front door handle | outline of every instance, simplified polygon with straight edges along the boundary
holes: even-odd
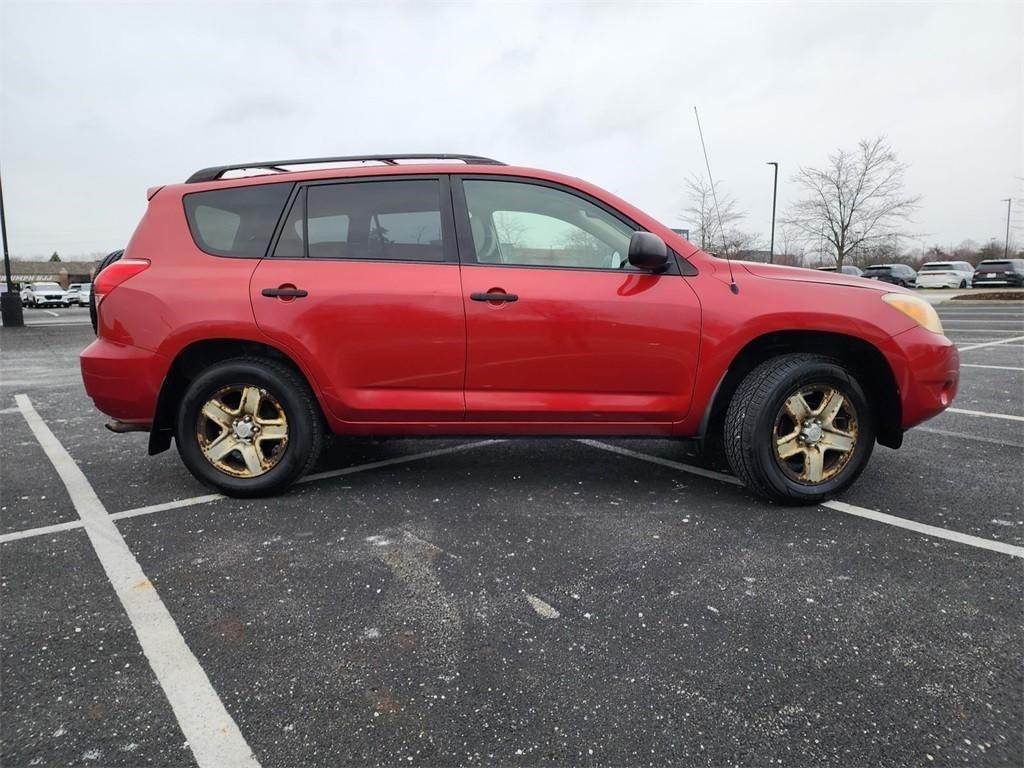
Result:
[[[475,301],[490,302],[513,302],[518,301],[519,297],[515,294],[511,294],[500,292],[490,291],[492,292],[479,292],[471,293],[470,298]]]
[[[277,288],[266,288],[262,289],[261,294],[265,297],[288,298],[302,298],[308,296],[308,292],[303,289],[296,288],[292,286],[284,286]]]

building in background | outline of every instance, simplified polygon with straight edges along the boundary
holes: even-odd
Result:
[[[76,283],[91,283],[98,262],[92,261],[25,261],[12,259],[11,264],[12,280],[16,286],[20,286],[27,282],[39,282],[48,281],[57,282],[66,290],[69,284]]]

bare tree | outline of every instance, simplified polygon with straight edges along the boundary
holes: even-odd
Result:
[[[723,247],[723,229],[728,233],[746,214],[738,209],[736,201],[722,190],[718,181],[712,186],[703,176],[695,174],[686,180],[688,206],[684,210],[680,220],[690,225],[691,231],[699,242],[702,249],[706,250]],[[715,192],[718,199],[718,211],[715,205]]]
[[[830,155],[827,166],[823,169],[801,168],[793,180],[807,193],[806,197],[793,204],[785,221],[804,233],[808,240],[823,238],[833,249],[837,267],[841,269],[847,255],[855,251],[866,251],[898,232],[897,225],[907,220],[917,207],[921,197],[908,195],[904,191],[904,174],[907,166],[901,162],[883,137],[862,140],[855,151],[841,149]]]

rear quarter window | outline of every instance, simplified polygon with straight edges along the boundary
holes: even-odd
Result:
[[[183,200],[189,228],[196,245],[203,251],[214,255],[259,258],[264,256],[293,184],[276,183],[212,190],[187,194]]]

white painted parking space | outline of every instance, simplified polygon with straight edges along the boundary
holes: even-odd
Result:
[[[973,416],[992,418],[1013,421],[1020,421],[1024,422],[1024,416],[1019,416],[1011,414],[996,413],[967,409],[963,409],[954,407],[946,408],[947,412]]]
[[[961,363],[961,367],[976,368],[995,370],[1016,371],[1024,371],[1024,367],[1005,366],[981,364],[975,364]]]
[[[960,352],[964,352],[987,347],[1002,345],[1008,345],[1017,342],[1024,341],[1024,336],[1017,336],[1002,340],[997,340],[973,344],[958,348]]]
[[[26,395],[16,395],[16,401],[30,428],[64,484],[96,554],[130,621],[147,659],[168,700],[196,761],[201,768],[258,767],[259,763],[186,642],[155,588],[149,580],[82,471],[42,419]]]
[[[362,464],[318,473],[306,476],[298,480],[300,484],[349,475],[385,467],[394,466],[446,455],[463,452],[503,442],[497,439],[488,439]],[[222,494],[213,493],[148,505],[108,514],[109,518],[114,521],[202,505],[226,499]],[[80,519],[56,524],[0,534],[0,544],[18,540],[81,528],[85,526],[85,521]]]
[[[829,501],[819,505],[833,510],[931,536],[1024,559],[1024,547],[1017,546],[994,540],[986,539],[939,527],[929,525],[838,501]],[[598,440],[579,440],[584,444],[621,455],[625,455],[637,459],[733,484],[739,484],[735,478],[648,454],[621,448]]]

